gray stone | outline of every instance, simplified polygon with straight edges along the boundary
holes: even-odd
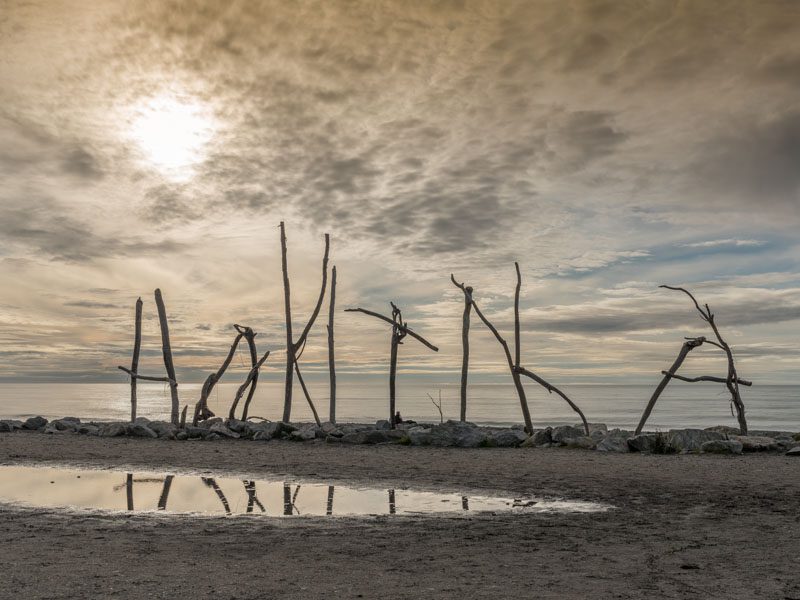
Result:
[[[608,433],[608,428],[606,424],[602,423],[588,423],[590,435],[595,432],[602,432],[603,434]],[[582,423],[575,425],[575,426],[583,431],[584,429]]]
[[[28,430],[36,430],[40,429],[44,427],[48,424],[48,420],[40,416],[37,416],[28,418],[23,424],[21,428]]]
[[[298,429],[291,432],[289,439],[296,441],[307,441],[312,440],[316,438],[316,433],[315,428],[308,428]]]
[[[222,438],[218,433],[213,432],[209,432],[203,439],[207,441],[211,441],[218,440]]]
[[[61,419],[51,421],[47,426],[45,430],[50,429],[54,429],[58,431],[75,431],[80,424],[80,420],[75,418],[66,417]]]
[[[523,430],[516,429],[503,429],[492,433],[489,439],[490,445],[501,447],[514,447],[518,446],[527,439],[527,436]]]
[[[603,452],[613,452],[626,453],[630,451],[627,441],[630,434],[629,432],[617,429],[612,431],[596,444],[595,450]]]
[[[666,434],[660,433],[650,433],[648,434],[641,434],[627,439],[627,443],[630,450],[636,452],[657,453],[659,454],[672,453],[676,451],[674,447],[670,445],[670,439]]]
[[[179,430],[175,435],[175,439],[181,441],[187,440],[189,436],[187,432],[182,430]]]
[[[228,419],[226,422],[227,427],[232,431],[241,435],[249,433],[249,423],[238,419]]]
[[[189,439],[195,439],[202,438],[206,437],[209,433],[208,429],[202,427],[196,426],[187,425],[184,430],[187,435]]]
[[[474,423],[449,420],[442,424],[435,426],[430,429],[429,445],[443,447],[455,446],[456,447],[477,447],[486,442],[487,438],[486,434],[475,426]]]
[[[704,442],[701,446],[701,451],[705,453],[724,454],[741,454],[743,446],[742,443],[736,440],[730,440],[719,439]]]
[[[82,424],[77,427],[76,432],[83,435],[96,436],[99,434],[99,426],[95,424],[91,423],[89,424]]]
[[[325,439],[326,444],[327,443],[342,443],[344,437],[340,436],[328,435]]]
[[[166,439],[175,439],[179,428],[170,422],[164,421],[151,421],[147,426],[157,434],[159,438]]]
[[[213,423],[209,428],[209,432],[217,435],[221,437],[231,438],[235,439],[240,437],[239,434],[231,430],[220,420],[220,421]]]
[[[386,443],[392,441],[388,431],[382,430],[366,430],[343,435],[341,439],[342,443],[361,444],[373,444]]]
[[[779,445],[774,438],[763,436],[745,436],[733,435],[729,437],[742,443],[744,453],[745,452],[776,451],[779,449]]]
[[[740,435],[740,429],[735,427],[719,425],[705,428],[706,431],[710,431],[719,433],[727,435]]]
[[[158,434],[147,426],[148,425],[134,423],[130,428],[130,435],[135,437],[150,438],[157,438]]]
[[[391,423],[387,420],[378,420],[375,424],[375,429],[382,430],[387,430],[391,429]]]
[[[677,429],[669,431],[669,445],[679,452],[686,452],[699,451],[704,443],[710,441],[724,440],[726,435],[713,431],[709,431],[701,429]]]
[[[752,430],[748,431],[748,435],[752,436],[777,438],[782,437],[787,437],[791,438],[793,436],[793,432],[788,431],[768,430]]]
[[[581,436],[573,438],[568,438],[562,441],[562,445],[571,448],[592,449],[596,446],[596,441],[592,437],[586,436]]]
[[[134,425],[140,425],[149,426],[150,422],[150,420],[149,419],[145,417],[139,416],[133,422]]]
[[[210,429],[214,425],[218,423],[223,423],[223,419],[220,417],[213,417],[200,421],[199,421],[197,425],[205,429]]]
[[[416,426],[407,430],[406,433],[412,446],[421,446],[427,445],[430,443],[431,435],[431,429],[420,426]]]
[[[550,436],[551,438],[551,443],[561,444],[565,444],[568,439],[583,437],[585,434],[583,427],[564,426],[560,426],[552,429]]]
[[[14,431],[14,429],[11,424],[6,421],[0,421],[0,432],[10,432]]]
[[[800,446],[796,446],[789,450],[784,454],[787,456],[800,457]]]
[[[99,433],[99,437],[115,437],[122,436],[126,435],[127,431],[127,426],[125,423],[117,422],[109,422],[111,423],[106,423],[100,426]]]
[[[322,431],[327,435],[333,435],[337,437],[342,437],[343,433],[336,424],[329,422],[324,422],[321,427]]]

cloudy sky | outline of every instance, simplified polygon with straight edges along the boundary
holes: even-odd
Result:
[[[460,364],[461,294],[447,281],[450,273],[474,287],[478,303],[509,337],[515,259],[523,272],[523,353],[525,366],[556,381],[652,381],[674,359],[684,336],[708,333],[684,296],[656,288],[661,283],[688,285],[711,307],[739,358],[741,375],[764,383],[799,382],[800,358],[800,3],[793,1],[588,1],[224,1],[1,0],[0,22],[0,380],[124,380],[114,366],[130,361],[134,299],[145,299],[145,366],[160,373],[153,289],[160,286],[166,299],[181,378],[194,381],[219,364],[232,339],[234,321],[256,328],[261,349],[273,348],[272,371],[279,371],[283,326],[278,222],[287,221],[296,326],[301,326],[318,294],[323,232],[330,232],[339,278],[336,304],[385,311],[391,299],[403,308],[409,324],[442,348],[436,355],[409,339],[402,349],[401,369],[456,379]],[[385,372],[388,351],[387,328],[361,314],[337,313],[339,369],[351,373]],[[503,358],[489,333],[474,325],[474,372],[502,374]],[[325,369],[324,310],[303,360],[308,373]],[[685,372],[722,374],[725,365],[713,347],[693,355]]]

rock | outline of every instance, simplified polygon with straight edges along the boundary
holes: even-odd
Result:
[[[563,441],[562,440],[562,445],[571,448],[593,449],[596,445],[596,441],[592,437],[586,436],[580,436],[573,438],[569,438]]]
[[[430,443],[431,435],[431,429],[420,426],[416,426],[407,430],[406,433],[409,439],[411,445],[420,446],[428,445]]]
[[[218,440],[222,438],[222,436],[217,433],[213,432],[209,432],[203,439],[207,441],[211,441]]]
[[[6,421],[0,421],[0,432],[12,432],[14,429],[11,424]]]
[[[563,426],[558,426],[560,427],[553,428],[550,435],[551,439],[551,443],[562,444],[566,444],[566,440],[576,438],[583,437],[585,434],[583,427]]]
[[[138,424],[134,423],[130,428],[130,435],[135,437],[150,438],[157,438],[158,434],[146,425],[142,424]]]
[[[209,432],[218,436],[223,437],[231,438],[235,439],[240,437],[239,434],[231,430],[221,420],[214,423],[209,427]]]
[[[44,427],[48,424],[48,420],[40,416],[37,416],[28,418],[23,424],[21,428],[28,430],[36,430],[40,429]]]
[[[99,426],[92,423],[88,424],[82,424],[77,427],[76,432],[80,434],[92,436],[97,436],[99,433]]]
[[[631,451],[653,453],[659,454],[674,453],[675,449],[669,442],[669,438],[664,433],[652,433],[648,434],[641,434],[627,439],[628,446]]]
[[[49,429],[59,431],[75,431],[80,424],[80,420],[76,418],[68,417],[60,419],[51,421],[47,426],[45,430]]]
[[[202,427],[196,426],[187,425],[184,430],[187,436],[187,439],[201,439],[206,437],[209,433],[208,429]]]
[[[388,431],[382,430],[368,430],[346,434],[341,439],[342,443],[363,444],[373,444],[386,443],[393,440]]]
[[[147,426],[155,432],[160,439],[175,439],[179,428],[170,422],[164,421],[151,421]]]
[[[800,441],[800,433],[797,433],[793,435],[793,440],[796,441]]]
[[[735,427],[718,425],[718,426],[709,427],[705,428],[705,431],[710,431],[727,435],[740,435],[740,429]]]
[[[489,438],[490,445],[501,447],[514,447],[518,446],[527,439],[527,436],[523,430],[515,429],[503,429],[492,433]]]
[[[740,442],[742,444],[744,452],[775,451],[779,449],[778,444],[774,438],[763,436],[745,436],[733,435],[729,438]]]
[[[540,446],[552,443],[552,431],[553,431],[551,427],[544,428],[546,429],[535,430],[530,439],[531,439],[534,446]]]
[[[614,429],[596,444],[595,450],[603,452],[619,452],[624,453],[631,452],[627,442],[628,437],[630,437],[630,432],[618,429]]]
[[[329,422],[324,422],[321,427],[323,433],[327,435],[333,435],[337,437],[342,437],[343,433],[336,424]]]
[[[198,426],[206,429],[210,429],[214,425],[218,423],[223,423],[223,419],[220,417],[212,417],[198,422]]]
[[[225,423],[228,428],[232,431],[241,435],[248,433],[250,424],[248,422],[237,419],[228,419]]]
[[[343,439],[343,437],[341,436],[327,435],[325,439],[326,444],[327,443],[342,443]]]
[[[724,454],[741,454],[742,452],[743,444],[736,440],[728,440],[721,439],[703,442],[701,446],[701,451],[705,453]]]
[[[789,431],[765,430],[752,430],[748,431],[748,435],[752,436],[777,438],[782,437],[787,437],[791,438],[793,435],[793,433]]]
[[[306,428],[302,429],[298,429],[290,433],[289,439],[296,441],[307,441],[312,440],[316,438],[316,433],[315,428]]]
[[[380,430],[387,430],[391,429],[391,423],[387,420],[378,420],[375,424],[375,429]]]
[[[606,424],[602,423],[588,423],[590,435],[595,432],[600,432],[604,433],[604,434],[608,432],[608,428]],[[582,422],[574,426],[582,431],[584,430]]]
[[[710,431],[699,429],[678,429],[669,431],[669,445],[679,452],[686,452],[699,451],[704,443],[710,441],[725,440],[725,435],[714,431]]]
[[[149,426],[150,422],[149,418],[139,416],[133,422],[134,425],[140,425]]]
[[[786,456],[793,456],[800,457],[800,446],[796,446],[785,453]]]
[[[175,435],[175,439],[178,440],[183,441],[187,439],[189,437],[186,431],[180,430]]]
[[[127,424],[119,422],[112,422],[101,425],[98,433],[100,437],[116,437],[126,435],[127,431]]]
[[[430,428],[429,445],[444,447],[454,446],[457,447],[477,447],[486,442],[487,439],[486,434],[476,427],[473,423],[449,420],[444,423]]]

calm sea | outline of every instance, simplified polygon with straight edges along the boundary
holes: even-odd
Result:
[[[77,416],[85,420],[124,420],[129,418],[129,385],[125,383],[22,384],[4,383],[0,385],[0,417],[5,418],[24,418],[35,414],[50,418]],[[736,426],[724,386],[688,384],[669,386],[660,399],[648,422],[648,428],[704,427],[721,424]],[[651,385],[602,385],[576,384],[563,387],[591,421],[629,429],[635,426],[653,390]],[[750,428],[800,431],[800,385],[761,385],[742,391]],[[459,418],[459,385],[405,377],[398,385],[398,408],[404,417],[420,421],[439,421],[438,411],[426,395],[441,396],[444,418]],[[339,421],[371,422],[388,416],[388,395],[385,380],[363,381],[344,378],[338,385],[337,417]],[[507,425],[522,422],[519,403],[511,384],[475,383],[469,387],[468,419],[479,424]],[[534,424],[538,426],[577,423],[577,417],[560,398],[534,385],[526,387]],[[170,392],[163,384],[139,383],[138,415],[153,419],[169,417]],[[283,403],[283,383],[278,381],[260,382],[249,414],[275,420],[281,419]],[[226,415],[237,387],[236,383],[220,383],[211,395],[210,406],[218,415]],[[321,418],[328,420],[328,382],[308,382]],[[292,421],[311,421],[312,416],[301,390],[295,389]],[[187,384],[179,387],[181,402],[193,407],[198,398],[201,384]]]

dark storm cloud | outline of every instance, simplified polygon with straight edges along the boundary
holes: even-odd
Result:
[[[65,302],[63,306],[72,307],[95,309],[113,309],[120,308],[118,304],[107,303],[92,301],[80,300],[82,301],[75,301]]]

